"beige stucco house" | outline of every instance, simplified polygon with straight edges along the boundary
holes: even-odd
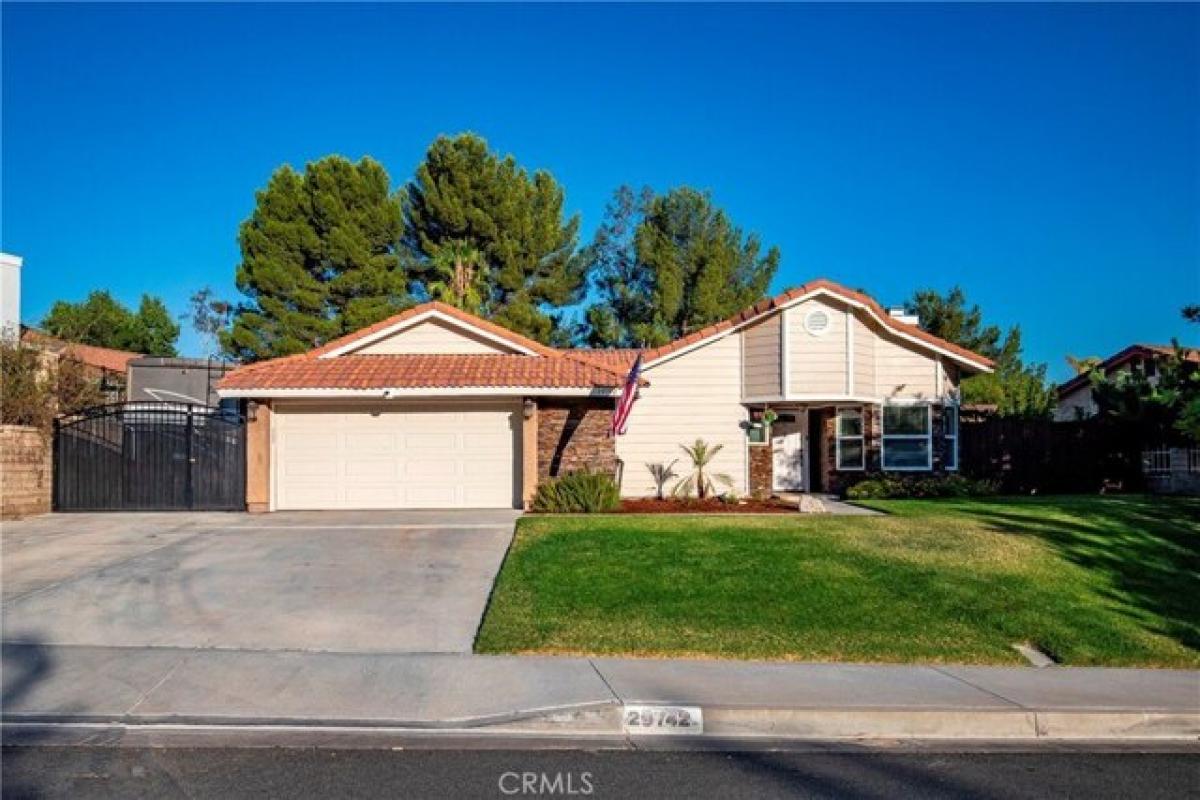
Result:
[[[655,489],[647,464],[681,459],[680,444],[700,438],[722,446],[713,470],[727,475],[736,494],[838,491],[866,475],[882,472],[940,472],[958,468],[957,387],[962,377],[992,369],[990,360],[933,336],[887,312],[868,297],[826,280],[805,284],[665,346],[643,351],[643,381],[624,436],[608,437],[613,408],[637,351],[555,350],[441,303],[423,304],[305,354],[256,363],[228,373],[218,389],[222,397],[246,400],[248,421],[248,504],[251,510],[389,508],[520,507],[530,500],[540,479],[585,467],[614,471],[625,496],[649,496]]]

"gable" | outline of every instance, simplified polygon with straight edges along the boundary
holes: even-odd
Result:
[[[348,351],[347,354],[364,355],[444,354],[451,355],[478,354],[512,354],[518,352],[517,348],[507,346],[493,338],[488,338],[473,331],[469,327],[452,324],[440,318],[432,317],[375,340],[359,348]]]
[[[947,396],[957,388],[959,369],[928,348],[905,339],[873,317],[869,310],[827,295],[813,295],[791,305],[766,314],[741,329],[743,348],[743,391],[746,398],[808,399],[854,397],[924,399]]]

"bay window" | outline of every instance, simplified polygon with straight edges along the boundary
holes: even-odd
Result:
[[[865,462],[863,415],[860,408],[838,408],[836,422],[836,462],[838,470],[863,470]]]
[[[882,466],[884,470],[903,471],[931,470],[932,466],[932,407],[927,404],[890,404],[883,407],[882,422]]]

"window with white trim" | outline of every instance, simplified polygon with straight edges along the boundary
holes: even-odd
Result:
[[[865,457],[863,422],[863,416],[861,408],[838,408],[836,420],[836,459],[837,469],[844,471],[864,469]]]
[[[959,439],[959,409],[957,405],[949,403],[943,406],[943,433],[945,441],[944,450],[944,466],[946,470],[953,471],[958,469]]]
[[[882,420],[882,466],[884,470],[901,471],[922,471],[932,469],[932,407],[928,404],[890,404],[883,407]]]

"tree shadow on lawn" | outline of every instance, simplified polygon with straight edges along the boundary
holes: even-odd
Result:
[[[994,505],[972,509],[970,514],[1000,534],[1033,536],[1049,545],[1060,556],[1089,571],[1101,575],[1109,588],[1099,590],[1100,595],[1110,602],[1115,611],[1135,621],[1142,628],[1167,637],[1195,652],[1200,652],[1200,604],[1197,600],[1197,589],[1200,585],[1200,501],[1162,498],[1135,499],[1114,497],[1076,506],[1034,501],[1019,506],[1025,513],[999,511]],[[1065,512],[1071,514],[1070,519],[1059,516]]]

